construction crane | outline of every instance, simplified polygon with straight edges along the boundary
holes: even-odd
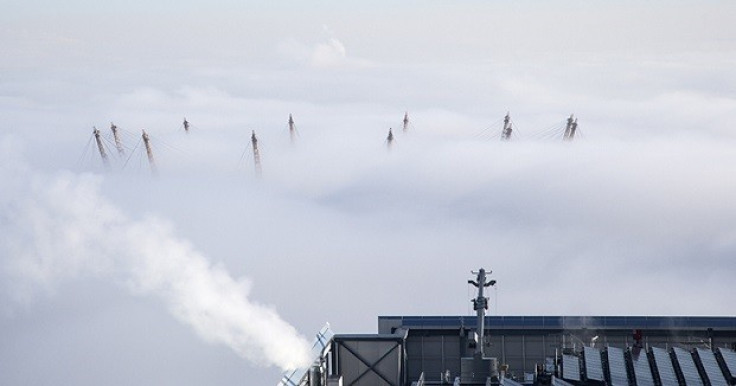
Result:
[[[96,127],[93,127],[93,134],[94,136],[104,165],[109,168],[109,160],[103,145],[101,137],[100,132]]]
[[[293,119],[292,114],[289,114],[288,127],[289,125],[290,140],[293,145],[295,142],[296,132],[295,123]]]
[[[510,119],[510,115],[507,111],[507,113],[504,119],[504,126],[502,132],[501,139],[506,141],[510,140],[513,129],[512,130],[512,125]]]
[[[574,122],[574,115],[572,114],[568,117],[565,131],[563,136],[563,140],[568,141],[572,140],[574,134],[571,135]]]
[[[255,168],[255,172],[257,177],[260,177],[262,174],[261,164],[259,151],[258,146],[258,141],[254,130],[253,129],[251,139],[253,151],[254,160]]]
[[[125,151],[120,138],[118,128],[112,121],[110,127],[113,134],[115,145],[119,155],[124,155]]]
[[[142,137],[146,150],[148,159],[152,174],[157,175],[157,169],[156,167],[152,149],[149,136],[146,132],[144,128],[142,131]]]
[[[577,128],[578,124],[577,122],[577,118],[575,118],[571,125],[570,132],[568,139],[569,141],[573,140],[576,133]]]

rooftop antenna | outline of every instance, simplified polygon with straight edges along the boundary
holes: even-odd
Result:
[[[392,132],[392,128],[389,128],[389,130],[388,135],[386,140],[387,142],[387,146],[389,150],[391,149],[393,141],[394,141],[394,136]]]
[[[154,158],[152,149],[151,147],[149,135],[146,133],[145,129],[142,129],[142,137],[146,150],[148,159],[152,174],[156,175],[157,171]]]
[[[260,156],[257,143],[258,141],[254,130],[252,130],[251,142],[252,142],[253,151],[255,167],[255,172],[257,177],[260,177],[262,174],[261,164],[260,160]]]
[[[405,112],[405,114],[403,120],[403,132],[406,133],[408,129],[409,123],[408,112]]]
[[[482,267],[477,271],[471,271],[471,273],[476,275],[476,280],[468,280],[468,283],[473,285],[478,288],[478,293],[476,298],[472,300],[474,308],[477,317],[475,337],[470,339],[471,347],[474,343],[475,348],[473,357],[461,357],[461,368],[460,385],[465,385],[498,384],[499,376],[497,358],[486,357],[484,352],[486,343],[485,334],[485,317],[488,306],[488,298],[484,296],[484,288],[496,285],[496,280],[488,280],[487,277],[491,272],[486,272]]]
[[[477,330],[479,337],[479,341],[476,346],[475,355],[482,357],[484,356],[485,315],[488,308],[488,302],[489,298],[484,296],[484,288],[496,285],[496,280],[487,281],[486,271],[482,268],[477,272],[471,271],[472,274],[476,274],[476,280],[468,280],[468,283],[473,285],[478,288],[478,294],[476,298],[472,300],[473,304],[473,308],[476,312],[477,320]],[[489,274],[493,272],[492,271],[487,273]]]
[[[105,166],[105,167],[109,168],[109,161],[102,142],[100,132],[96,127],[93,127],[93,132],[101,157]]]
[[[183,125],[184,129],[187,134],[189,133],[190,124],[184,116]]]
[[[563,137],[563,140],[568,141],[572,139],[571,136],[571,131],[573,124],[574,119],[574,115],[572,114],[568,117],[566,127]]]
[[[290,140],[293,145],[295,143],[295,139],[296,133],[295,123],[293,119],[292,114],[289,114],[289,118],[288,123],[289,126]]]
[[[504,119],[504,127],[503,127],[501,139],[506,141],[510,140],[511,135],[513,130],[512,125],[510,119],[510,113],[507,112],[507,113]]]
[[[113,134],[114,139],[116,148],[119,154],[120,155],[124,155],[124,148],[120,139],[118,130],[117,126],[113,123],[111,121],[111,125],[110,127]]]

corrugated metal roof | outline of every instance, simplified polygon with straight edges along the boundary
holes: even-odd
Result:
[[[622,349],[614,347],[607,347],[607,356],[611,380],[611,386],[627,386],[629,385],[624,353]]]
[[[633,365],[636,381],[637,386],[653,386],[655,385],[653,376],[653,372],[651,368],[650,364],[644,352],[637,360],[633,360]]]
[[[599,350],[594,348],[585,346],[584,349],[584,354],[586,374],[587,378],[593,380],[604,381],[604,376],[602,363],[601,358],[601,354]]]
[[[668,351],[661,348],[656,347],[652,349],[661,382],[663,386],[678,386],[679,382],[675,372],[671,358]]]
[[[581,380],[580,373],[580,365],[578,356],[564,354],[562,357],[562,364],[563,366],[562,375],[564,379],[579,381]]]
[[[673,350],[676,357],[686,383],[689,386],[703,386],[703,383],[691,353],[679,347],[675,347]]]
[[[732,378],[736,377],[736,352],[726,349],[718,348],[719,352],[723,358],[729,371],[730,375]]]
[[[726,380],[714,354],[711,350],[701,348],[697,348],[698,355],[700,359],[707,376],[709,379],[711,386],[728,386],[728,382]]]

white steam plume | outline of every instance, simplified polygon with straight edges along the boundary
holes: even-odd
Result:
[[[0,254],[4,255],[4,274],[8,278],[6,291],[22,302],[30,299],[37,290],[51,291],[61,281],[89,275],[109,277],[126,285],[136,294],[153,295],[161,299],[177,319],[190,326],[206,341],[226,344],[241,356],[257,364],[274,365],[284,370],[307,365],[311,355],[308,342],[271,308],[255,303],[248,299],[249,283],[243,279],[236,280],[221,266],[213,265],[187,242],[175,236],[170,225],[160,219],[150,218],[140,221],[130,220],[99,194],[99,178],[90,175],[80,176],[69,173],[61,173],[54,176],[34,175],[18,178],[22,174],[4,167],[0,177],[16,177],[15,181],[0,197]]]

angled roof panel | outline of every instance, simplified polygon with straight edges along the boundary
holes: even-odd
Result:
[[[503,386],[523,386],[522,384],[509,378],[502,377],[500,381],[500,385]]]
[[[601,354],[599,350],[594,348],[585,346],[584,351],[585,365],[587,377],[588,379],[600,381],[604,381],[604,376],[602,363],[601,358]]]
[[[627,386],[629,385],[624,353],[622,349],[614,347],[608,347],[607,351],[607,356],[611,379],[611,386]]]
[[[719,351],[723,358],[725,362],[731,377],[733,378],[736,377],[736,352],[726,349],[718,348]]]
[[[686,383],[689,386],[703,386],[703,383],[691,353],[679,347],[675,347],[674,352]]]
[[[578,357],[573,355],[564,354],[562,360],[563,369],[562,374],[563,378],[568,380],[579,381],[581,380],[580,373],[580,365]]]
[[[663,386],[676,386],[680,384],[676,375],[672,361],[668,351],[658,347],[652,348],[659,376]]]
[[[646,355],[644,354],[639,357],[638,360],[632,360],[636,381],[637,386],[655,386],[653,375],[653,373]]]
[[[552,376],[551,386],[573,386],[572,384],[565,381],[561,379],[554,376]]]
[[[711,386],[729,386],[726,380],[714,354],[711,350],[701,348],[697,348],[698,355],[708,378],[710,382]]]

